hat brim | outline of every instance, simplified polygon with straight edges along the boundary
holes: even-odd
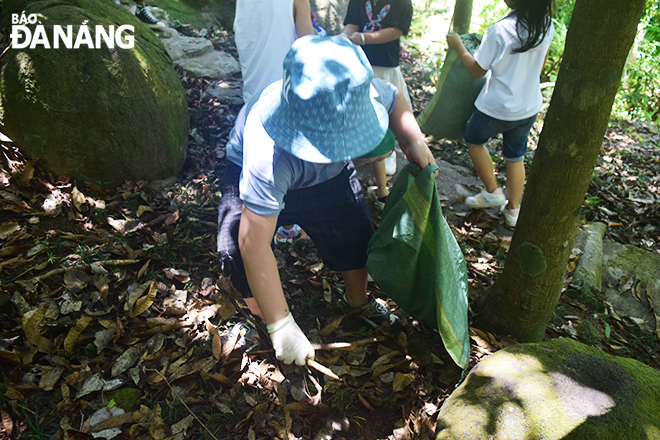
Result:
[[[371,107],[367,106],[366,114],[360,115],[365,122],[351,129],[345,129],[340,132],[317,130],[302,123],[298,120],[299,116],[294,115],[288,104],[282,97],[282,79],[266,87],[259,98],[258,111],[262,124],[267,133],[275,142],[277,146],[303,160],[315,163],[328,163],[346,161],[366,154],[378,146],[386,134],[389,124],[389,115],[385,107],[370,94]]]

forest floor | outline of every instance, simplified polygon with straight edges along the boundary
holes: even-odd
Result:
[[[462,373],[447,354],[437,332],[397,311],[403,322],[398,328],[374,327],[356,317],[344,315],[336,305],[343,288],[341,278],[324,267],[311,241],[298,240],[275,248],[284,290],[297,322],[318,348],[316,360],[342,379],[338,382],[319,369],[283,365],[276,361],[263,324],[253,319],[222,277],[215,248],[219,186],[225,166],[225,143],[239,106],[222,103],[206,94],[207,80],[182,76],[191,114],[191,134],[186,167],[177,178],[159,182],[128,182],[113,190],[48,174],[26,159],[10,141],[2,139],[0,170],[0,373],[1,437],[90,439],[102,429],[105,438],[208,439],[433,439],[437,412],[459,381]],[[609,239],[659,252],[660,137],[654,127],[640,122],[612,121],[604,138],[603,150],[583,207],[585,220],[607,222]],[[656,335],[644,332],[631,321],[610,319],[600,297],[587,296],[571,284],[577,256],[573,256],[567,267],[566,286],[558,306],[564,311],[549,322],[546,338],[571,337],[610,353],[634,358],[654,368],[660,368],[660,341]],[[497,221],[476,210],[460,215],[449,213],[453,231],[466,256],[470,293],[489,288],[501,271],[509,238],[498,234]],[[433,85],[426,82],[428,67],[412,52],[404,65],[417,114],[433,95]],[[471,366],[495,351],[517,341],[471,327]],[[432,142],[435,156],[471,168],[464,150],[456,143]],[[231,35],[218,30],[206,34],[220,47],[232,51]],[[257,329],[256,338],[231,330],[245,322]],[[396,305],[370,283],[369,292],[396,309]],[[567,309],[572,314],[575,333],[564,331]],[[531,135],[530,161],[543,117]],[[615,345],[607,328],[620,336]]]

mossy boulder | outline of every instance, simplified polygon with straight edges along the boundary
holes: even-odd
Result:
[[[598,440],[625,439],[660,439],[660,372],[635,360],[613,356],[570,339],[557,339],[542,343],[510,346],[489,356],[472,369],[465,381],[444,403],[439,413],[435,440],[454,439],[493,439],[548,439]]]
[[[53,26],[73,26],[74,42],[84,21],[94,39],[97,24],[108,30],[110,26],[130,25],[134,27],[134,48],[109,47],[104,43],[92,48],[84,45],[77,49],[69,49],[60,44],[59,50],[38,45],[32,49],[9,49],[0,67],[0,129],[12,139],[22,152],[54,175],[71,175],[74,179],[112,184],[121,183],[125,180],[151,180],[169,177],[179,172],[185,160],[189,125],[189,115],[183,86],[164,47],[153,31],[126,10],[109,0],[48,0],[27,2],[24,6],[25,14],[37,14],[53,46]],[[34,35],[37,25],[28,25]]]

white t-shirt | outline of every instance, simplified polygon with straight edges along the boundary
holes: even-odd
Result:
[[[253,95],[275,81],[283,78],[283,60],[297,37],[295,22],[293,15],[293,0],[264,1],[260,0],[237,0],[234,24],[235,40],[242,72],[243,82],[243,96],[245,103]]]
[[[487,115],[500,120],[513,121],[524,119],[533,116],[540,110],[542,103],[542,95],[540,89],[540,73],[554,33],[554,28],[552,24],[541,44],[525,52],[515,54],[512,50],[521,46],[516,30],[517,19],[513,17],[508,17],[488,28],[480,46],[474,56],[479,66],[485,70],[489,70],[489,76],[475,103],[476,108]]]
[[[227,143],[227,159],[243,168],[239,185],[240,196],[245,206],[253,212],[266,216],[277,216],[284,207],[284,197],[289,190],[305,188],[322,183],[338,175],[348,162],[340,162],[321,164],[304,161],[278,147],[264,129],[258,111],[258,94],[240,110]],[[398,89],[390,83],[375,78],[372,82],[371,94],[389,113],[393,111]]]

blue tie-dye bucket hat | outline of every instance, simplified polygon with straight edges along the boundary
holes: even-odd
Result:
[[[343,37],[304,36],[295,41],[283,62],[284,72],[282,80],[266,88],[259,99],[259,116],[266,131],[279,147],[306,161],[318,163],[340,162],[364,155],[375,148],[384,137],[389,123],[388,111],[371,96],[371,82],[373,78],[373,71],[367,58],[362,49]]]

